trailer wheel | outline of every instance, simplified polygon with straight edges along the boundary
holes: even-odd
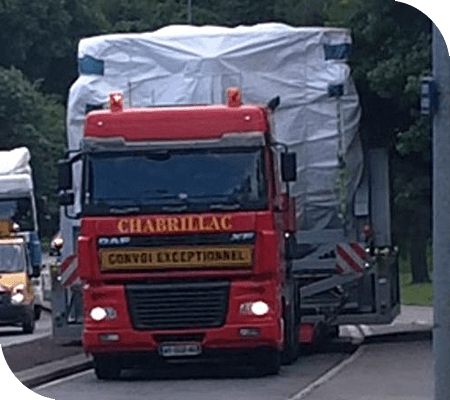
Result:
[[[120,376],[121,370],[121,366],[119,361],[111,357],[105,356],[94,356],[94,367],[95,373],[97,378],[101,380],[117,380]]]
[[[264,350],[260,355],[260,356],[255,359],[255,365],[257,376],[261,376],[274,375],[278,374],[280,369],[281,363],[281,353],[276,350]]]
[[[326,331],[326,337],[331,340],[336,339],[339,337],[339,326],[337,325],[333,325],[335,326],[327,326]]]
[[[28,334],[30,334],[34,332],[35,326],[34,311],[30,311],[32,312],[27,312],[22,323],[22,329],[23,333]]]

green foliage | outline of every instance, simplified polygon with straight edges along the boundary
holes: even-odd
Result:
[[[401,303],[405,305],[424,306],[433,307],[433,286],[431,282],[427,283],[413,283],[411,279],[412,278],[410,273],[400,274],[400,283]]]
[[[53,226],[48,229],[54,231],[57,224],[58,209],[55,197],[57,174],[55,161],[63,156],[65,143],[64,132],[64,107],[51,96],[45,95],[40,92],[38,83],[32,83],[24,77],[22,72],[14,68],[8,69],[0,68],[0,141],[2,149],[10,149],[21,146],[25,146],[31,151],[31,162],[34,173],[37,197],[46,196],[49,200],[49,211],[52,217]]]
[[[274,15],[276,19],[291,25],[300,26],[318,26],[323,25],[323,9],[326,3],[326,0],[276,0],[274,7]]]

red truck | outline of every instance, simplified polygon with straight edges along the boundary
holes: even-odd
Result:
[[[87,351],[93,354],[99,378],[116,378],[121,370],[152,359],[156,363],[229,358],[256,365],[261,373],[276,373],[282,359],[286,364],[296,359],[298,344],[317,343],[343,333],[342,325],[389,324],[399,313],[398,251],[391,236],[389,165],[388,152],[359,133],[361,107],[346,60],[351,47],[350,31],[338,28],[300,28],[271,23],[237,28],[169,26],[153,32],[96,36],[80,40],[78,52],[79,76],[70,89],[67,116],[68,158],[61,163],[60,198],[62,205],[59,244],[61,257],[52,275],[53,336],[66,342],[82,338]]]
[[[221,358],[239,359],[241,363],[254,364],[261,373],[277,373],[282,356],[288,362],[296,359],[299,321],[295,286],[289,257],[295,230],[294,205],[289,196],[288,182],[296,178],[295,155],[273,140],[270,122],[271,111],[267,106],[242,105],[239,90],[231,88],[228,93],[228,104],[218,105],[124,109],[121,93],[111,93],[110,110],[94,111],[87,115],[81,151],[60,164],[61,201],[66,206],[74,204],[71,175],[72,164],[82,162],[83,178],[81,194],[82,216],[78,244],[78,273],[83,283],[84,328],[82,338],[85,350],[94,356],[95,370],[99,379],[116,378],[122,369],[147,361],[174,361],[188,356],[202,360]]]

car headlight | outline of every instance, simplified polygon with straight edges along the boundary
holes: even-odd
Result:
[[[240,307],[240,313],[244,315],[249,315],[262,316],[266,315],[269,311],[269,306],[266,302],[259,300],[259,301],[243,303]]]
[[[24,300],[24,295],[21,293],[16,293],[11,296],[11,300],[12,304],[19,304],[23,302]]]

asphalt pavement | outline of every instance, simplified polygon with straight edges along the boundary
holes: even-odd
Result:
[[[351,356],[309,384],[288,399],[293,400],[307,399],[312,400],[422,400],[433,398],[433,386],[434,382],[431,337],[433,322],[433,309],[428,307],[403,306],[400,315],[391,325],[365,326],[353,327],[349,326],[341,327],[341,336],[349,336],[361,343],[358,350]],[[91,367],[91,359],[82,354],[74,356],[15,373],[16,377],[28,387],[36,387],[44,383]]]

